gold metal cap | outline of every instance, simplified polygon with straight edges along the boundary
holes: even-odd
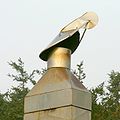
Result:
[[[57,49],[56,47],[50,55],[48,59],[47,66],[47,68],[58,67],[62,67],[70,69],[71,61],[71,51],[69,49],[60,47],[57,47]]]

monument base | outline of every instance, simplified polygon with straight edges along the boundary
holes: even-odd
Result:
[[[42,111],[37,111],[33,113],[31,113],[25,114],[24,119],[25,120],[91,120],[91,112],[87,110],[82,109],[74,106],[65,106],[67,107],[63,107],[52,109],[50,109]]]
[[[81,82],[79,82],[77,78],[71,73],[69,69],[61,68],[50,68],[52,69],[48,69],[48,70],[38,82],[26,96],[25,98],[24,109],[24,120],[91,120],[91,94],[84,86]]]

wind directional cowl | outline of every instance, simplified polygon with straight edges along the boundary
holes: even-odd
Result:
[[[57,47],[61,47],[66,48],[70,50],[71,50],[71,54],[76,50],[84,35],[87,29],[91,29],[91,28],[95,27],[98,22],[98,18],[96,14],[93,12],[87,12],[84,14],[80,17],[79,17],[64,27],[56,37],[48,46],[48,47],[41,52],[39,56],[42,60],[47,61],[52,51]],[[80,35],[79,30],[81,28],[85,29],[84,30],[83,34],[82,34],[80,39]]]
[[[62,32],[64,33],[61,32],[57,35],[55,39],[50,43],[46,49],[41,52],[39,56],[42,60],[47,61],[49,56],[53,50],[57,47],[69,48],[67,49],[71,50],[71,54],[76,50],[79,44],[80,33],[79,32],[75,30],[70,30],[72,31]]]

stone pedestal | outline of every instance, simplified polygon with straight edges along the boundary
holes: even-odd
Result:
[[[88,90],[84,87],[82,83],[78,81],[78,79],[71,73],[69,69],[65,68],[59,68],[55,67],[57,68],[52,68],[48,69],[46,73],[43,76],[33,88],[26,96],[25,98],[24,111],[25,115],[24,116],[24,120],[91,120],[91,95]]]

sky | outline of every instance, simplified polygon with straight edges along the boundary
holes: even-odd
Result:
[[[116,0],[0,0],[0,91],[4,92],[8,89],[15,84],[6,74],[13,72],[11,68],[8,64],[11,60],[16,62],[18,58],[21,57],[25,64],[25,68],[30,72],[34,69],[40,69],[46,67],[46,63],[39,58],[39,54],[42,50],[46,48],[49,43],[56,37],[61,29],[67,24],[76,18],[88,11],[93,11],[98,15],[99,19],[98,25],[94,28],[87,31],[82,42],[75,52],[72,56],[72,63],[71,68],[75,70],[76,66],[80,61],[84,61],[84,71],[87,77],[83,82],[86,87],[91,88],[96,86],[103,82],[109,80],[108,74],[113,70],[120,71],[120,29],[120,17],[119,13],[120,9],[119,4],[120,6],[120,1]]]

